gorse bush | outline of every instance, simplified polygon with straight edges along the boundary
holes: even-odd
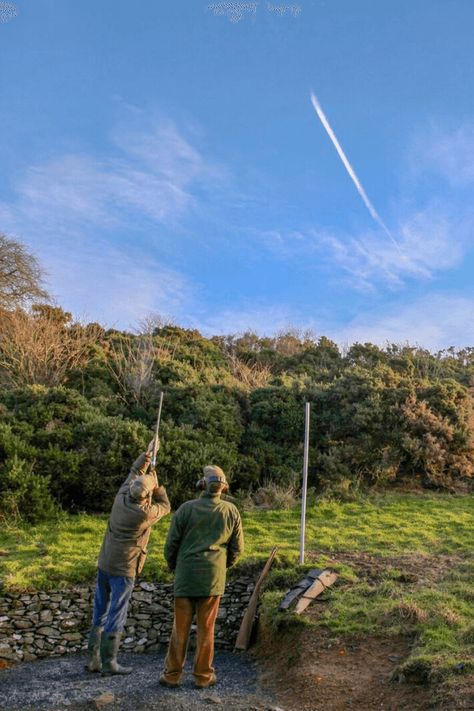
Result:
[[[304,402],[312,402],[309,486],[348,499],[363,488],[409,482],[426,487],[454,490],[471,486],[474,478],[473,409],[474,349],[431,354],[424,350],[393,346],[383,349],[370,344],[355,344],[343,355],[332,341],[292,331],[268,339],[252,334],[207,339],[198,332],[167,324],[137,336],[93,325],[76,327],[88,338],[79,368],[73,358],[55,373],[61,384],[51,388],[45,369],[25,371],[26,386],[16,387],[6,371],[0,374],[4,386],[0,394],[0,507],[4,515],[46,518],[58,510],[108,512],[116,491],[133,461],[152,437],[160,389],[165,391],[158,470],[175,506],[195,493],[195,484],[205,463],[217,463],[226,470],[233,490],[256,491],[263,485],[287,492],[300,479],[303,455]],[[30,317],[62,318],[61,328],[69,329],[63,312],[48,309]],[[8,352],[8,328],[0,338]],[[27,498],[25,485],[35,496]]]
[[[33,474],[32,465],[14,454],[7,458],[0,471],[0,517],[4,517],[8,520],[15,521],[22,519],[30,523],[37,523],[55,518],[59,512],[58,508],[51,495],[49,477]]]
[[[78,393],[63,387],[56,388],[34,387],[11,391],[3,396],[3,402],[7,407],[8,433],[4,426],[0,431],[0,453],[3,448],[4,466],[8,468],[10,460],[17,458],[28,463],[32,474],[48,483],[48,490],[58,504],[68,510],[104,511],[109,508],[118,487],[127,474],[127,469],[138,453],[144,449],[149,439],[149,432],[143,424],[103,415],[94,408]]]

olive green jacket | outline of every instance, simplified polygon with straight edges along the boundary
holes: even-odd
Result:
[[[199,597],[218,596],[224,593],[227,568],[234,564],[243,551],[244,543],[240,514],[234,505],[221,499],[219,494],[212,494],[205,492],[199,498],[184,503],[173,516],[164,551],[165,557],[171,570],[175,570],[174,593],[175,597]]]
[[[112,575],[134,577],[140,573],[146,560],[148,542],[152,525],[170,512],[170,504],[164,487],[158,487],[154,489],[151,503],[147,500],[143,502],[136,501],[130,495],[130,483],[139,476],[146,474],[150,461],[150,456],[143,452],[135,461],[127,478],[120,488],[114,500],[110,518],[103,542],[98,561],[98,568]]]

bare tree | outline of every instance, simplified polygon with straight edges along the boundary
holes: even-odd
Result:
[[[228,353],[227,358],[230,365],[233,375],[245,391],[249,392],[257,388],[265,387],[269,382],[271,375],[271,371],[268,366],[261,364],[248,364],[232,353]]]
[[[151,333],[137,336],[126,335],[115,338],[108,343],[108,349],[107,366],[119,386],[121,398],[127,403],[133,402],[139,404],[146,404],[155,393],[156,387],[153,376],[153,369],[155,358],[155,347]]]
[[[174,324],[173,320],[169,317],[155,312],[151,312],[138,321],[135,331],[138,335],[155,335],[157,331],[166,327],[167,326],[173,326]]]
[[[0,308],[9,310],[19,306],[24,306],[30,302],[49,298],[42,286],[43,273],[35,256],[28,252],[20,242],[0,234]]]
[[[279,331],[274,340],[274,349],[278,352],[285,356],[292,356],[300,352],[310,345],[316,343],[317,339],[316,334],[311,329],[303,330],[289,325],[287,328]]]
[[[2,328],[0,334],[0,381],[7,386],[20,387],[31,384],[41,384],[49,386],[56,386],[64,383],[69,372],[82,367],[91,359],[93,346],[98,341],[99,331],[92,325],[85,326],[72,320],[71,314],[64,312],[61,308],[48,305],[36,305],[30,314],[19,308],[13,311],[5,311],[2,315]]]
[[[119,386],[121,398],[128,404],[132,403],[146,405],[155,397],[158,389],[154,371],[155,367],[173,360],[178,343],[163,339],[156,336],[156,331],[172,324],[172,321],[157,314],[150,314],[138,322],[135,330],[138,335],[120,335],[108,341],[108,349],[107,366]]]

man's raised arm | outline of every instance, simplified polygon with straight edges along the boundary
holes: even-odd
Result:
[[[154,441],[153,439],[149,444],[147,450],[139,455],[132,465],[129,473],[126,479],[121,486],[119,490],[120,491],[127,489],[133,480],[141,476],[146,474],[150,467],[152,456],[152,452]]]

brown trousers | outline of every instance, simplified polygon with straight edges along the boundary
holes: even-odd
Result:
[[[165,662],[164,678],[169,682],[175,684],[179,683],[185,663],[189,635],[194,613],[196,614],[197,634],[197,643],[193,673],[196,685],[207,685],[213,679],[214,671],[212,665],[214,654],[214,628],[220,601],[220,596],[213,596],[209,597],[176,597],[174,605],[174,622],[167,655]]]

